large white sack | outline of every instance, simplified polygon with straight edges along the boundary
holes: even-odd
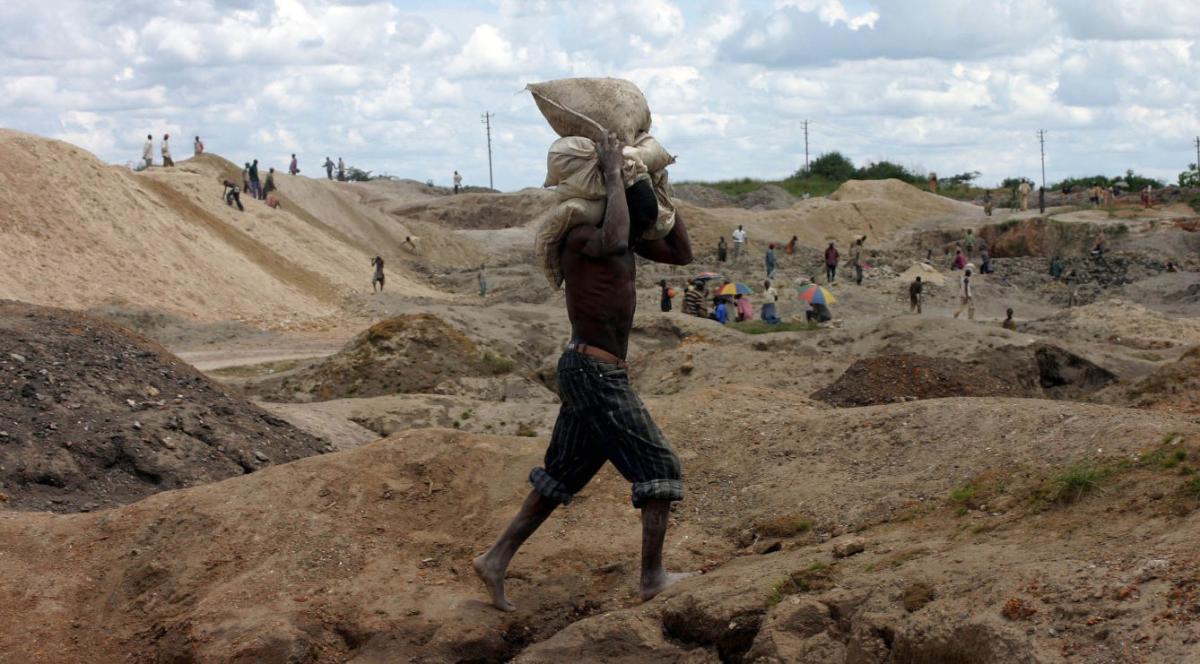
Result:
[[[538,108],[559,136],[584,136],[598,141],[604,130],[612,132],[626,144],[631,146],[639,135],[649,133],[651,117],[646,99],[638,87],[630,81],[612,78],[569,78],[529,84],[527,88],[533,95]]]

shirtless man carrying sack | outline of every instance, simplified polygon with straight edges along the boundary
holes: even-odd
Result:
[[[514,611],[504,592],[504,577],[513,555],[559,505],[569,502],[609,460],[632,485],[632,505],[642,510],[642,530],[640,596],[646,601],[686,575],[666,573],[661,557],[671,502],[684,497],[679,459],[631,387],[625,359],[636,305],[635,254],[658,263],[688,265],[694,256],[683,220],[677,217],[672,231],[662,240],[643,240],[643,233],[655,224],[658,214],[657,200],[648,180],[640,180],[625,190],[621,177],[622,145],[613,135],[605,135],[597,146],[607,192],[605,217],[598,226],[578,225],[568,232],[559,246],[572,338],[559,361],[557,371],[562,403],[543,466],[532,470],[530,479],[533,489],[508,527],[488,551],[474,560],[474,566],[498,610]]]

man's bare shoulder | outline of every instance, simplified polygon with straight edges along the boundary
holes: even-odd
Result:
[[[599,231],[599,227],[588,224],[582,224],[569,229],[562,243],[562,247],[567,250],[580,254],[583,248]]]

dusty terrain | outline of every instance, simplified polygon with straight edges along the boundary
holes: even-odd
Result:
[[[684,463],[686,499],[673,508],[666,555],[670,568],[704,571],[645,604],[636,598],[638,519],[625,481],[609,467],[569,506],[556,513],[519,553],[507,578],[516,613],[491,610],[470,569],[528,492],[527,473],[540,462],[558,407],[554,364],[570,334],[562,293],[551,290],[532,261],[533,222],[557,197],[547,190],[460,194],[410,181],[348,183],[280,176],[280,210],[247,200],[244,214],[222,204],[219,181],[238,169],[214,154],[138,174],[102,164],[73,146],[5,130],[0,155],[21,166],[0,180],[0,258],[17,268],[0,274],[0,316],[0,483],[0,662],[658,662],[1037,663],[1184,662],[1200,657],[1200,423],[1197,406],[1200,287],[1196,215],[1187,208],[1091,210],[1063,205],[1044,214],[983,210],[890,181],[848,183],[829,198],[798,200],[773,189],[737,200],[695,185],[679,189],[679,208],[696,244],[697,262],[685,269],[641,263],[630,359],[632,380]],[[833,324],[784,332],[738,328],[659,309],[659,279],[681,291],[685,277],[708,269],[759,289],[766,245],[796,236],[802,245],[791,256],[779,251],[780,316],[803,318],[793,285],[815,278],[837,295]],[[969,229],[992,245],[996,272],[975,278],[977,318],[955,320],[958,278],[945,254]],[[862,286],[843,263],[837,284],[824,284],[821,249],[867,234]],[[716,262],[715,241],[740,223],[750,234],[748,254],[737,264]],[[918,272],[927,280],[923,315],[908,314],[907,283]],[[378,254],[387,262],[387,290],[371,293],[369,258]],[[28,187],[38,177],[62,182],[62,197],[30,197]],[[1048,274],[1054,254],[1076,273],[1069,284]],[[1109,240],[1104,260],[1087,255],[1101,230]],[[1016,330],[999,327],[1008,307],[1015,310]],[[476,282],[481,264],[489,286],[482,296]]]

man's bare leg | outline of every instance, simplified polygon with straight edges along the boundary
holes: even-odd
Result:
[[[504,581],[507,569],[513,557],[519,548],[542,524],[558,506],[558,502],[547,498],[535,490],[529,493],[517,514],[495,544],[484,554],[474,559],[473,566],[478,576],[484,583],[491,597],[494,606],[503,611],[514,611],[515,607],[507,600],[504,590]]]
[[[662,551],[669,519],[670,501],[664,500],[652,500],[646,502],[642,509],[643,530],[642,535],[642,555],[640,593],[642,600],[649,600],[678,581],[694,575],[693,573],[669,573],[664,569]]]

